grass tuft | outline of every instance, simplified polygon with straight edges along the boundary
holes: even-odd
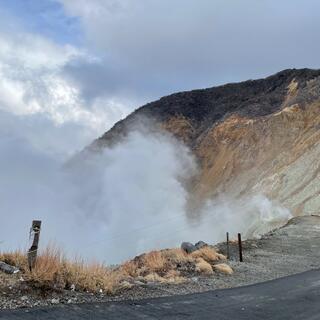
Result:
[[[220,264],[217,264],[213,266],[214,270],[220,272],[231,275],[232,273],[233,275],[233,269],[228,265],[224,263]]]
[[[213,270],[211,264],[206,261],[202,258],[197,258],[195,268],[196,266],[195,270],[199,273],[205,274],[208,275],[213,274]]]
[[[188,254],[178,248],[158,251],[153,251],[136,257],[132,260],[126,262],[116,268],[110,268],[98,263],[86,263],[81,260],[68,260],[64,255],[62,251],[53,246],[49,246],[38,255],[35,267],[32,271],[28,271],[27,256],[21,252],[17,251],[6,253],[0,253],[0,260],[17,267],[21,270],[26,283],[31,287],[43,290],[56,290],[71,289],[86,292],[102,292],[110,294],[116,293],[117,291],[131,288],[137,280],[141,282],[176,283],[174,284],[185,282],[186,278],[194,273],[198,273],[206,275],[211,275],[213,270],[230,274],[232,273],[232,269],[224,263],[214,264],[226,258],[210,247],[205,247],[190,254]]]

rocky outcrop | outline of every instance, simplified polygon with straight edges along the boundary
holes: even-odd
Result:
[[[92,145],[91,148],[100,148],[120,141],[138,120],[145,117],[153,120],[156,127],[171,133],[189,146],[198,159],[201,168],[200,173],[193,183],[194,203],[200,203],[206,199],[215,197],[223,191],[235,197],[259,193],[276,200],[292,211],[295,215],[320,213],[320,165],[319,161],[320,153],[320,70],[294,69],[284,71],[265,79],[254,80],[207,89],[177,93],[148,104],[138,109],[124,120],[119,122]]]

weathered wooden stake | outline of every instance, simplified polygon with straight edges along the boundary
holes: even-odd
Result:
[[[229,242],[229,234],[227,231],[226,235],[227,239],[227,259],[230,259]]]
[[[238,233],[238,240],[239,254],[239,258],[240,262],[243,262],[242,250],[242,246],[241,235],[242,234]]]
[[[38,246],[40,235],[41,225],[41,221],[37,220],[34,220],[32,223],[31,231],[32,231],[34,236],[32,245],[29,250],[28,253],[28,265],[31,272],[34,267],[36,262]]]

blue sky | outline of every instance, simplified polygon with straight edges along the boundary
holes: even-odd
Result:
[[[68,43],[76,45],[80,45],[82,40],[81,29],[78,17],[71,17],[66,15],[62,4],[53,0],[13,0],[7,1],[5,0],[0,2],[2,11],[4,10],[20,23],[29,32],[42,34],[43,36],[48,37],[59,43]]]

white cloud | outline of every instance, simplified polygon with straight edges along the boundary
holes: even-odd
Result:
[[[50,116],[57,122],[64,122],[64,113],[67,115],[65,120],[69,120],[68,113],[80,107],[80,102],[77,97],[78,95],[77,89],[72,87],[60,77],[59,73],[67,62],[83,53],[70,46],[58,46],[48,40],[38,36],[24,33],[6,35],[2,32],[0,36],[0,78],[1,76],[0,89],[2,102],[0,108],[3,110],[17,114],[46,113]]]
[[[320,1],[313,0],[302,2],[298,0],[270,1],[245,0],[241,1],[207,0],[196,1],[192,0],[141,0],[137,1],[123,0],[57,0],[64,5],[67,14],[79,17],[87,38],[88,46],[96,48],[104,57],[105,63],[117,66],[118,70],[125,80],[121,85],[136,89],[142,97],[156,97],[178,90],[212,86],[219,83],[239,81],[263,76],[291,67],[319,67],[317,52],[320,48],[319,42],[314,41],[314,32],[320,25],[317,12],[320,8]],[[135,83],[125,81],[133,78]]]
[[[115,97],[104,95],[97,96],[89,101],[84,99],[82,89],[65,75],[64,70],[70,62],[80,60],[89,63],[96,63],[97,59],[85,51],[70,45],[59,45],[41,36],[24,32],[20,30],[9,33],[0,28],[0,111],[18,116],[25,116],[37,126],[44,125],[45,117],[49,122],[42,129],[46,132],[50,131],[54,135],[50,140],[61,138],[55,128],[63,128],[67,126],[81,128],[86,133],[79,136],[83,138],[82,147],[89,143],[111,127],[114,123],[128,114],[130,110],[123,99],[121,101]],[[71,152],[80,149],[79,143],[72,142],[77,139],[70,134],[66,139],[69,143]],[[60,153],[62,149],[56,144],[57,150],[52,150]],[[39,132],[41,127],[37,127],[34,132]],[[17,118],[17,127],[21,119]],[[37,116],[42,120],[37,121]],[[29,138],[35,138],[31,134]],[[40,144],[45,148],[45,144]]]
[[[31,34],[17,31],[15,34],[6,34],[1,31],[0,46],[0,53],[1,61],[9,63],[11,62],[15,62],[22,66],[27,70],[38,70],[42,69],[53,70],[62,66],[66,63],[73,57],[79,56],[81,53],[78,49],[69,45],[63,45],[65,46],[58,45],[43,37],[35,34]]]

